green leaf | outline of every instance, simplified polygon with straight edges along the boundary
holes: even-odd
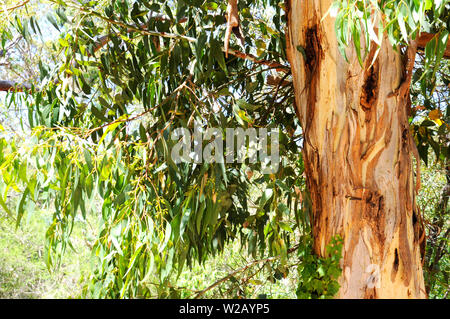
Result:
[[[142,142],[145,143],[148,141],[147,134],[146,130],[142,123],[140,123],[139,127],[139,131],[140,137]]]
[[[9,208],[8,209],[7,205],[2,196],[0,196],[0,205],[10,218],[15,219]]]
[[[278,222],[278,224],[280,227],[281,228],[286,231],[292,233],[293,233],[293,231],[291,227],[290,227],[288,223],[282,222]]]
[[[92,158],[89,150],[85,149],[83,151],[86,162],[88,166],[89,171],[92,171],[94,167],[93,168]]]
[[[108,120],[101,111],[100,111],[94,106],[92,106],[91,109],[92,114],[99,119],[104,122],[108,122]]]
[[[261,105],[256,105],[248,103],[244,100],[240,99],[237,99],[236,102],[239,107],[239,108],[251,111],[255,111],[261,107]]]
[[[61,31],[56,20],[52,14],[50,12],[47,16],[48,21],[59,31]]]
[[[228,72],[225,61],[224,54],[221,48],[222,48],[222,43],[216,40],[217,39],[212,39],[211,42],[211,51],[212,55],[226,75],[228,75]]]
[[[123,252],[120,246],[120,245],[117,240],[116,237],[112,237],[114,236],[110,237],[110,239],[113,245],[116,249],[120,256],[121,255],[122,257],[123,253]]]
[[[58,42],[62,45],[60,46],[67,47],[69,46],[69,42],[66,40],[62,38],[60,38],[59,37]]]
[[[20,225],[20,223],[22,219],[24,212],[24,206],[26,199],[30,192],[28,188],[26,188],[22,195],[21,199],[18,206],[17,207],[17,212],[16,227],[17,230]]]

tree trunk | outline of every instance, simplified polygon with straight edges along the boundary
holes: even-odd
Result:
[[[303,149],[307,178],[307,184],[313,203],[313,229],[315,252],[321,256],[326,256],[326,246],[332,237],[339,234],[344,240],[342,266],[343,273],[339,281],[341,286],[338,298],[425,298],[420,244],[424,239],[420,216],[415,203],[414,170],[412,164],[412,155],[415,148],[410,133],[407,118],[410,79],[415,51],[414,46],[408,49],[405,55],[395,51],[385,37],[376,62],[371,66],[375,52],[372,48],[362,69],[352,48],[347,49],[348,63],[338,51],[333,18],[329,16],[320,22],[333,0],[287,0],[288,29],[287,50],[294,82],[297,112],[304,132],[304,144]]]

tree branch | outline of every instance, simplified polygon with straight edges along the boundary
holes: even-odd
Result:
[[[289,73],[291,68],[287,66],[277,62],[264,60],[260,60],[255,56],[251,54],[247,54],[242,52],[231,49],[228,49],[228,54],[230,54],[242,59],[246,59],[251,61],[257,64],[260,64],[268,66],[272,68],[275,68],[277,71],[285,73]],[[222,50],[225,51],[225,49]]]
[[[426,46],[435,36],[435,34],[427,33],[421,33],[419,37],[417,39],[417,46],[418,50],[423,51],[424,51]],[[447,44],[446,51],[445,49],[444,56],[446,58],[450,58],[450,40]]]
[[[12,11],[23,6],[27,4],[30,0],[25,0],[22,2],[17,4],[17,5],[7,8],[5,9],[7,10],[0,10],[0,12],[11,11]]]
[[[259,60],[256,56],[231,49],[228,49],[228,53],[242,59],[246,59],[251,61],[254,63],[268,66],[275,69],[280,72],[289,73],[289,67],[280,63],[272,61],[263,60]],[[18,84],[11,81],[0,81],[0,91],[23,92],[31,92],[31,84]],[[95,46],[94,45],[93,53],[95,53],[103,47],[108,44],[110,40],[110,36],[106,35],[99,38]],[[152,31],[152,36],[165,36],[158,33],[153,33]],[[137,28],[133,27],[130,31],[138,30]],[[225,48],[221,49],[225,52]],[[92,54],[88,54],[88,56],[92,56]]]
[[[6,81],[0,80],[0,91],[13,92],[31,92],[31,85],[26,83],[17,83],[10,81]]]

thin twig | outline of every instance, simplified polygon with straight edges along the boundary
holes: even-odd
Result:
[[[7,8],[5,9],[7,10],[0,10],[0,12],[4,13],[6,11],[12,11],[23,6],[27,4],[30,0],[27,0],[23,1],[23,2],[11,7]]]
[[[247,265],[236,270],[204,289],[198,292],[194,299],[197,299],[203,295],[208,291],[214,288],[220,284],[228,280],[232,277],[238,273],[243,272],[252,267],[260,263],[264,263],[276,260],[282,257],[280,256],[276,256],[258,260],[256,260],[248,264]],[[291,248],[287,251],[287,255],[293,252],[299,248],[299,245],[294,246],[296,247]]]

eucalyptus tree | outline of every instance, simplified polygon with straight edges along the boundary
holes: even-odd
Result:
[[[415,195],[420,185],[420,171],[416,170],[415,180],[412,159],[413,154],[419,164],[419,154],[409,128],[410,88],[420,32],[430,28],[427,18],[431,15],[442,30],[426,48],[428,59],[441,59],[447,50],[448,26],[439,25],[440,12],[445,12],[445,3],[413,1],[357,1],[353,2],[290,1],[288,9],[288,33],[287,50],[293,75],[297,107],[306,140],[303,151],[315,218],[313,227],[315,252],[324,255],[326,244],[334,234],[344,234],[343,272],[339,296],[355,298],[426,297],[423,277],[421,247],[425,230],[415,202]],[[373,284],[368,286],[365,274],[369,271],[376,273]],[[327,10],[334,11],[335,20],[327,17]],[[354,46],[346,46],[351,38]]]
[[[26,145],[18,146],[4,138],[0,141],[3,196],[11,190],[22,194],[14,215],[1,196],[0,205],[19,224],[29,201],[53,208],[54,220],[46,234],[48,266],[55,265],[69,244],[74,221],[93,213],[100,215],[100,231],[93,247],[94,271],[84,294],[96,297],[146,297],[174,292],[169,281],[186,266],[222,251],[228,242],[238,239],[251,255],[271,256],[280,262],[276,272],[287,273],[286,262],[294,254],[300,259],[298,297],[381,298],[385,297],[426,298],[422,267],[424,236],[423,218],[414,200],[420,185],[419,157],[425,160],[429,144],[443,162],[448,160],[448,107],[435,94],[448,98],[448,76],[437,77],[440,66],[447,66],[449,1],[409,0],[285,1],[230,0],[226,3],[198,0],[168,1],[114,1],[50,0],[52,10],[46,19],[58,32],[51,61],[39,64],[40,80],[29,83],[14,83],[5,79],[0,86],[14,103],[20,98],[27,106],[32,135]],[[216,153],[214,162],[177,163],[170,154],[179,141],[171,137],[178,128],[186,128],[195,135],[215,127],[226,136],[226,128],[279,128],[279,170],[265,175],[263,162],[253,162],[246,146],[238,155],[245,154],[247,161],[225,161],[226,153]],[[17,15],[9,27],[29,39],[44,32],[41,21]],[[2,10],[11,14],[31,4],[27,1]],[[214,136],[196,141],[201,150],[207,148]],[[411,99],[424,101],[421,109],[413,108]],[[415,66],[417,52],[423,52],[424,62]],[[418,112],[428,119],[417,124],[414,117]],[[419,99],[409,88],[417,86]]]

